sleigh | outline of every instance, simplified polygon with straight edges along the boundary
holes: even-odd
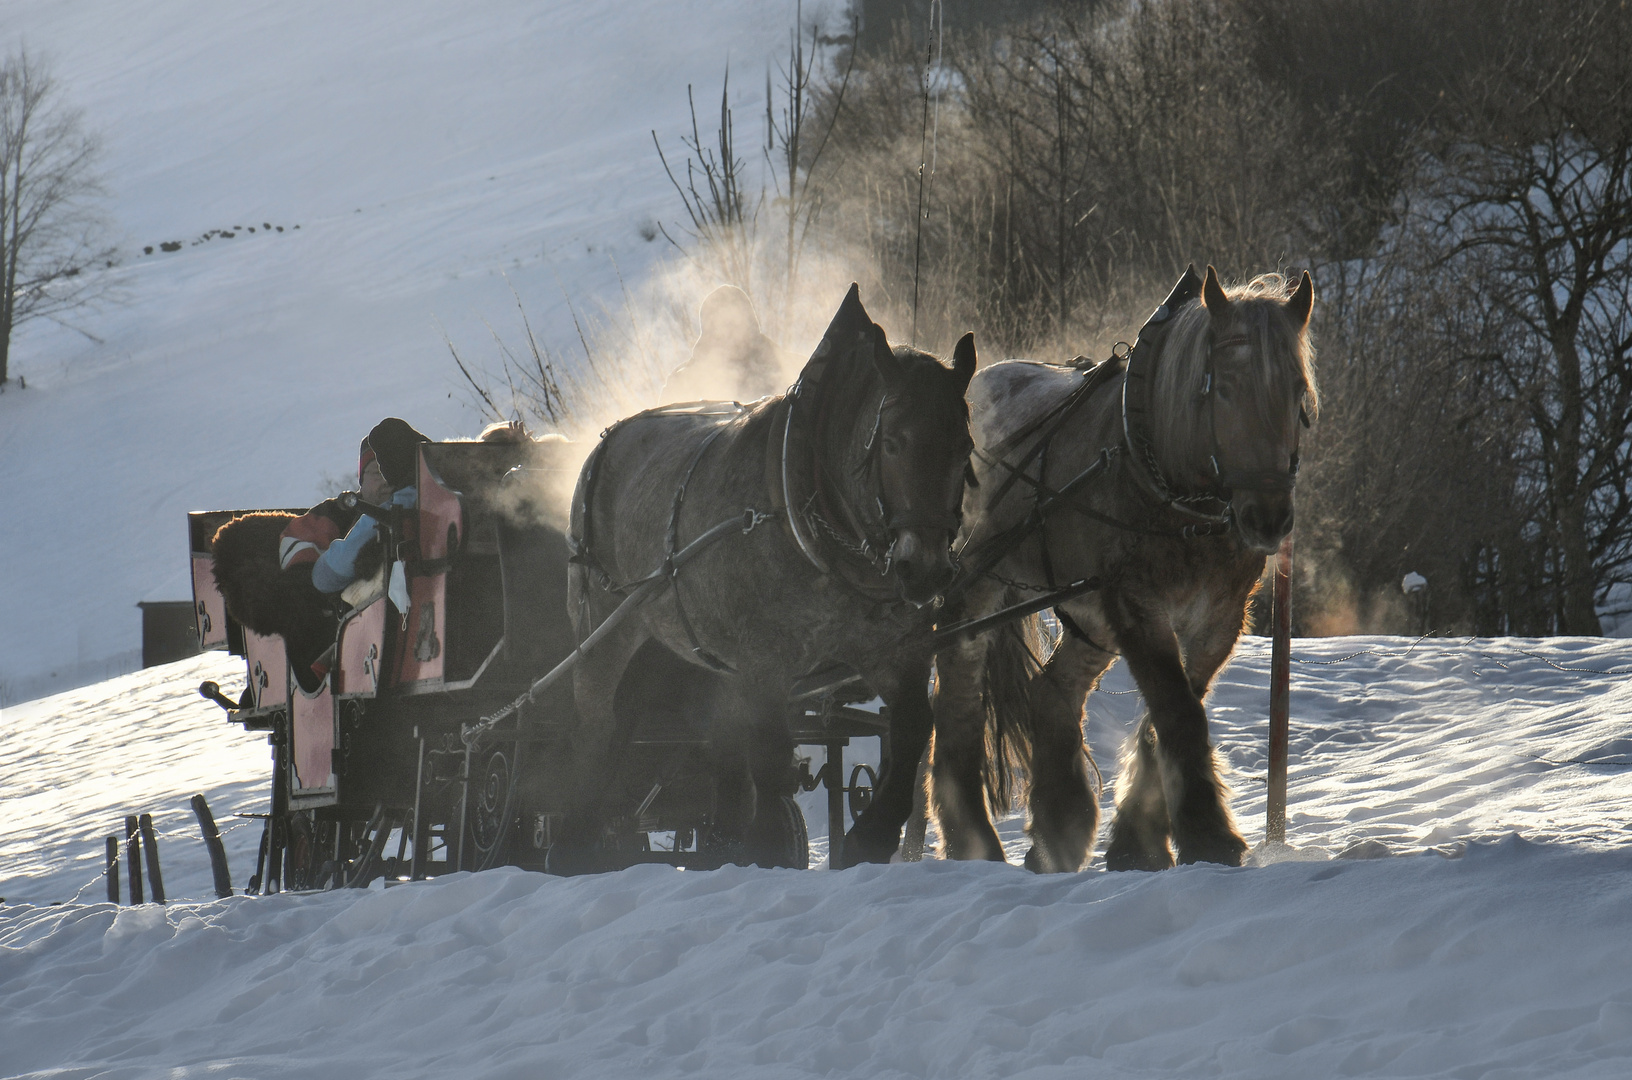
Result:
[[[504,865],[547,870],[565,804],[573,790],[569,746],[575,716],[571,680],[559,677],[538,691],[539,675],[568,663],[578,645],[566,608],[568,542],[547,514],[538,492],[570,490],[578,461],[568,443],[441,442],[419,447],[417,508],[394,511],[384,530],[409,594],[405,612],[384,595],[337,613],[325,676],[303,689],[281,635],[257,633],[233,616],[218,584],[211,542],[221,528],[247,511],[198,511],[188,515],[195,614],[200,643],[244,658],[245,687],[233,694],[210,682],[199,689],[248,730],[264,731],[274,751],[272,792],[252,892],[363,885],[379,877],[418,877]],[[616,691],[616,707],[634,731],[607,804],[616,808],[596,869],[611,869],[651,860],[692,867],[718,866],[738,855],[738,839],[714,830],[716,767],[709,713],[721,676],[658,647],[642,653]],[[801,777],[806,788],[827,787],[830,834],[842,834],[846,796],[853,815],[866,807],[873,771],[863,765],[843,775],[843,751],[851,738],[880,736],[888,717],[855,707],[865,690],[828,677],[788,703],[795,741],[825,747],[828,764]],[[790,799],[778,863],[804,868],[809,861],[804,819]]]

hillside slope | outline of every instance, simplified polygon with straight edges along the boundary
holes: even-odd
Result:
[[[706,112],[729,60],[749,132],[760,112],[766,66],[786,43],[794,2],[644,0],[616,5],[490,0],[452,5],[425,0],[294,1],[202,6],[180,0],[7,0],[0,49],[22,42],[44,59],[105,144],[104,165],[121,242],[112,302],[65,325],[29,323],[14,342],[12,374],[28,384],[0,395],[0,559],[10,568],[0,589],[0,705],[131,670],[139,661],[138,601],[187,598],[186,510],[310,504],[354,468],[357,441],[383,415],[401,415],[435,438],[473,433],[480,425],[449,356],[444,333],[468,355],[498,365],[488,323],[513,343],[525,341],[512,286],[545,342],[576,346],[567,297],[584,312],[621,301],[619,275],[636,284],[654,260],[673,253],[648,225],[679,210],[651,143],[654,127],[673,149],[689,126],[686,87],[695,82]]]

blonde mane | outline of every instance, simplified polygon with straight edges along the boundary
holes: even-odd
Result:
[[[1205,423],[1201,390],[1212,344],[1209,312],[1199,298],[1184,305],[1174,317],[1155,367],[1151,406],[1155,451],[1163,470],[1174,480],[1195,475],[1204,464],[1211,434]],[[1318,415],[1319,395],[1314,368],[1314,351],[1305,327],[1296,326],[1283,307],[1290,292],[1288,279],[1279,273],[1267,273],[1225,290],[1247,326],[1257,368],[1252,377],[1258,391],[1251,399],[1267,428],[1271,421],[1269,407],[1303,390],[1305,408],[1312,420]]]

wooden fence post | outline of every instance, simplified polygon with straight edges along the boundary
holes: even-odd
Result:
[[[1266,811],[1266,843],[1284,844],[1286,840],[1287,790],[1289,728],[1289,677],[1290,651],[1292,539],[1290,534],[1283,540],[1275,565],[1272,590],[1273,631],[1270,682],[1270,720]]]
[[[133,905],[141,905],[144,901],[141,868],[141,844],[138,819],[135,815],[126,815],[125,820],[126,842],[129,878],[129,902]]]
[[[109,835],[106,839],[106,876],[108,901],[116,905],[120,903],[118,837]]]
[[[212,813],[203,794],[199,793],[192,796],[191,803],[210,857],[215,890],[217,898],[225,898],[234,895],[223,843]]]
[[[166,900],[156,838],[150,813],[142,813],[139,818],[138,822],[145,853],[147,876],[153,902],[163,904]]]

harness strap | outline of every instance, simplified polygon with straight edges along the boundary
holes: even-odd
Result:
[[[675,561],[679,550],[677,541],[679,518],[688,485],[705,452],[727,428],[722,423],[703,440],[691,458],[675,493],[667,533],[663,570],[672,580],[674,601],[680,624],[690,643],[691,650],[705,665],[718,672],[734,674],[736,670],[702,646],[690,622],[678,583],[678,567]]]
[[[995,508],[1014,483],[1014,469],[1025,470],[1034,459],[1046,452],[1047,443],[1062,426],[1076,408],[1121,370],[1123,357],[1114,356],[1086,370],[1081,383],[1054,407],[997,443],[992,449],[992,453],[1000,455],[1042,430],[1038,440],[1016,466],[1011,467],[1011,473],[988,503]]]

